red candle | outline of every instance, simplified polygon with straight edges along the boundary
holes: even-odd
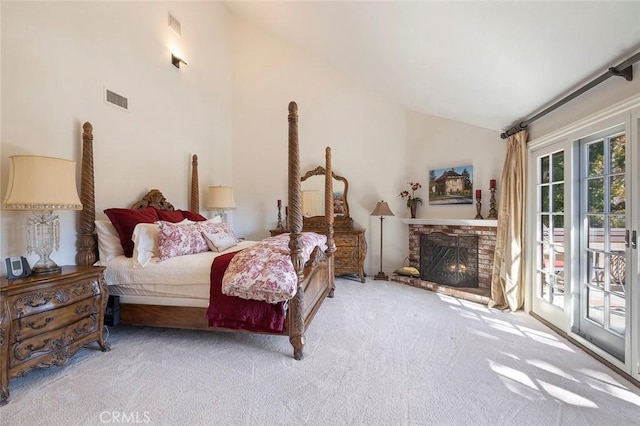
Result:
[[[277,206],[280,207],[281,207],[281,201],[279,198],[277,201]]]
[[[475,192],[476,199],[479,200],[481,199],[481,190],[479,189],[478,188]]]
[[[495,179],[491,179],[490,182],[490,189],[495,189],[496,187],[496,181]]]

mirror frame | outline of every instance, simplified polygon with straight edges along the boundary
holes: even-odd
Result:
[[[348,199],[348,191],[349,187],[348,180],[342,176],[336,174],[332,171],[332,178],[341,182],[344,184],[343,198],[344,210],[344,214],[334,214],[334,227],[341,228],[353,228],[353,221],[350,217]],[[303,217],[303,226],[308,229],[310,228],[323,229],[325,225],[323,214],[322,216]],[[319,166],[314,169],[306,172],[301,178],[301,183],[313,176],[325,176],[326,172],[325,168],[323,166]]]

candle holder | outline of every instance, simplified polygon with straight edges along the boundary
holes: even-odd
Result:
[[[483,219],[483,217],[481,214],[482,203],[480,198],[477,198],[476,201],[476,205],[477,213],[475,217],[475,219]]]
[[[281,207],[282,206],[278,205],[278,216],[276,229],[284,229],[284,227],[282,221],[281,211]]]
[[[489,213],[487,217],[487,219],[497,219],[498,217],[496,206],[495,191],[497,190],[494,188],[490,188],[491,195],[490,200],[490,208]]]

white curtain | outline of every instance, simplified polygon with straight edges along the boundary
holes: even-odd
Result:
[[[491,300],[488,306],[497,309],[514,311],[522,308],[524,300],[525,258],[525,250],[524,239],[525,235],[526,187],[526,146],[528,135],[527,131],[522,131],[508,138],[506,156],[500,185],[497,235],[491,286]]]

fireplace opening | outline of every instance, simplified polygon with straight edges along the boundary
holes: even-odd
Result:
[[[478,287],[478,235],[450,235],[438,232],[420,234],[420,263],[421,279],[423,280],[456,287]]]

